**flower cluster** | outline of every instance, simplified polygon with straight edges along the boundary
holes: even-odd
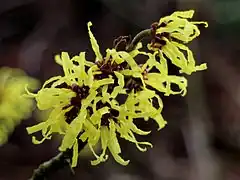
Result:
[[[142,45],[140,41],[131,53],[123,50],[118,52],[116,48],[107,49],[104,57],[100,51],[99,46],[90,28],[92,24],[88,22],[88,29],[91,45],[96,57],[94,62],[86,60],[84,51],[77,56],[70,58],[68,53],[64,52],[55,58],[56,62],[63,67],[64,76],[59,76],[53,77],[46,81],[40,91],[36,94],[28,92],[28,96],[32,97],[36,99],[39,110],[52,110],[47,120],[27,129],[29,134],[41,131],[43,136],[43,140],[37,140],[33,135],[33,143],[38,144],[42,143],[45,139],[51,139],[53,133],[59,133],[64,137],[58,150],[65,151],[73,148],[72,167],[77,166],[78,152],[78,143],[79,139],[87,144],[97,159],[91,161],[92,165],[96,165],[109,159],[106,151],[109,150],[116,161],[123,165],[127,165],[130,160],[125,160],[120,156],[121,150],[118,140],[119,137],[131,142],[135,144],[140,151],[147,151],[147,146],[152,147],[152,144],[148,142],[140,142],[135,138],[135,134],[142,135],[147,135],[151,131],[143,131],[136,126],[135,122],[143,120],[155,120],[161,130],[166,124],[161,114],[163,108],[163,104],[161,99],[157,92],[161,92],[165,95],[177,94],[186,95],[187,81],[183,76],[168,75],[168,59],[177,58],[178,61],[186,61],[177,57],[168,56],[165,49],[173,50],[176,46],[169,39],[166,44],[160,48],[154,47],[159,41],[152,42],[150,46],[154,53],[141,51]],[[170,24],[168,30],[172,27],[177,30],[176,25],[172,26],[170,23],[176,20],[175,24],[179,23],[177,17],[182,14],[180,18],[184,18],[184,12],[179,12],[160,20],[160,25],[163,21]],[[179,66],[186,73],[202,69],[192,64],[188,66],[185,62],[181,62]],[[147,61],[143,64],[137,64],[135,60],[139,54],[147,57]],[[96,154],[93,147],[99,142],[101,142],[102,151],[100,155]],[[189,31],[196,26],[189,26],[190,22],[186,21],[185,25],[188,26],[188,30],[182,32],[184,37],[190,35]],[[155,34],[156,38],[163,31],[159,25],[156,30]],[[179,91],[172,91],[171,84],[175,84],[179,87]],[[174,35],[175,31],[165,30]],[[120,97],[123,95],[125,99],[123,103]],[[180,30],[184,25],[181,21]],[[179,45],[177,48],[183,47]],[[157,70],[152,71],[153,68]]]
[[[34,104],[33,100],[24,98],[23,96],[25,92],[25,87],[28,83],[28,87],[33,90],[37,88],[38,86],[38,81],[34,79],[27,76],[22,70],[18,69],[10,68],[6,67],[2,67],[0,70],[0,83],[1,81],[0,88],[0,145],[5,144],[8,139],[8,135],[14,130],[15,126],[19,124],[20,123],[22,119],[26,119],[30,116],[33,109]]]
[[[205,22],[190,22],[188,19],[192,18],[194,13],[193,9],[188,11],[181,11],[175,12],[171,15],[160,19],[158,23],[153,24],[153,35],[154,37],[152,41],[148,46],[149,49],[155,51],[159,51],[159,56],[165,55],[174,65],[180,68],[180,73],[185,73],[189,75],[194,72],[201,70],[205,70],[207,67],[205,63],[197,66],[195,66],[195,62],[193,54],[189,48],[184,44],[188,43],[201,34],[197,25],[204,24],[206,28],[209,25]],[[184,53],[188,55],[185,57]]]

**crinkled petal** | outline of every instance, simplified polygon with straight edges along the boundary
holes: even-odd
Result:
[[[104,162],[108,159],[108,155],[104,154],[106,153],[106,151],[109,141],[110,136],[109,131],[107,127],[101,127],[101,142],[102,148],[103,150],[101,155],[96,157],[98,158],[97,159],[92,161],[91,162],[92,165],[97,165],[102,162]]]
[[[73,146],[73,150],[72,163],[71,167],[76,167],[77,166],[78,156],[78,142],[76,139],[75,142]]]
[[[159,112],[159,114],[153,117],[152,117],[157,123],[159,127],[158,130],[162,129],[163,128],[164,128],[167,123],[163,118],[161,114]]]
[[[94,82],[92,86],[95,90],[96,89],[99,88],[99,87],[104,85],[113,84],[114,82],[115,81],[111,78],[104,78],[106,79],[102,79]]]
[[[130,54],[124,51],[120,51],[122,52],[119,52],[119,54],[129,65],[133,71],[140,71],[141,73],[141,69],[133,58]]]
[[[37,105],[40,110],[45,110],[62,104],[65,105],[69,104],[70,100],[75,94],[75,93],[68,89],[64,89],[50,88],[45,88],[41,90],[40,90],[37,95],[36,97]]]
[[[94,114],[90,117],[90,121],[95,125],[101,123],[101,119],[104,114],[109,113],[109,107],[105,106],[107,107],[104,107],[100,109],[99,109],[93,113]]]
[[[165,32],[170,33],[170,36],[181,41],[185,43],[192,41],[195,38],[200,35],[200,32],[197,26],[195,25],[200,24],[204,24],[206,28],[208,25],[208,23],[206,22],[201,21],[197,22],[192,22],[187,19],[192,19],[194,12],[194,10],[191,10],[187,11],[178,11],[173,13],[172,15],[164,17],[160,19],[159,24],[160,25],[165,22],[166,26],[158,28],[156,32],[158,34],[164,33]]]
[[[130,161],[128,160],[126,161],[122,158],[121,158],[119,154],[121,153],[121,149],[118,141],[116,135],[116,129],[113,121],[110,121],[110,128],[109,126],[110,130],[110,139],[108,143],[108,147],[115,160],[120,164],[125,166],[129,164]]]
[[[61,146],[59,148],[60,151],[65,151],[67,149],[72,147],[78,135],[82,130],[82,126],[87,115],[87,113],[86,109],[81,109],[81,110],[78,116],[73,120],[69,126],[63,139],[62,142]]]
[[[93,50],[96,56],[96,61],[100,61],[104,59],[103,58],[100,52],[99,46],[96,39],[95,38],[92,32],[91,31],[90,26],[91,28],[92,24],[91,22],[88,22],[88,31],[90,39],[90,40],[92,47]]]

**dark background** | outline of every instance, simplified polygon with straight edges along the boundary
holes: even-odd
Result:
[[[87,51],[89,58],[93,58],[88,37],[86,23],[91,20],[94,25],[92,29],[100,45],[102,52],[107,48],[111,48],[114,39],[121,35],[134,35],[138,32],[149,27],[149,25],[163,16],[168,15],[177,10],[196,9],[194,20],[205,20],[209,22],[209,29],[201,28],[201,36],[195,40],[190,46],[196,56],[197,63],[208,62],[208,70],[197,73],[188,78],[189,82],[188,93],[186,97],[175,96],[163,97],[164,103],[164,117],[169,123],[164,129],[158,132],[155,124],[141,125],[147,129],[152,129],[152,135],[142,138],[151,141],[155,147],[144,153],[138,151],[133,144],[121,141],[123,157],[132,161],[129,166],[123,167],[110,159],[105,163],[95,167],[90,165],[91,156],[82,156],[79,160],[79,164],[73,176],[68,168],[62,170],[53,175],[50,179],[75,179],[88,180],[93,179],[112,180],[240,180],[240,72],[239,45],[240,15],[239,10],[240,0],[38,0],[0,0],[0,66],[6,66],[22,68],[30,75],[39,79],[43,82],[52,76],[62,73],[61,68],[53,60],[54,55],[63,51],[67,51],[72,55],[77,54],[81,51]],[[41,163],[56,155],[59,141],[46,141],[40,145],[32,145],[31,137],[27,135],[25,128],[36,123],[36,119],[32,118],[22,122],[9,137],[9,142],[0,148],[0,180],[24,180],[30,177],[34,169]]]

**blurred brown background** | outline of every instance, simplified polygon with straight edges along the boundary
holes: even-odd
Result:
[[[63,51],[67,51],[72,55],[77,54],[81,51],[87,51],[88,57],[92,57],[87,31],[86,22],[93,21],[93,31],[100,45],[102,52],[105,48],[112,47],[113,40],[121,35],[134,35],[142,29],[148,28],[150,24],[163,16],[168,15],[177,10],[196,9],[195,20],[205,20],[209,22],[209,28],[201,30],[201,36],[192,42],[190,46],[194,51],[198,63],[207,62],[209,67],[207,71],[199,72],[189,77],[188,95],[184,98],[177,96],[163,97],[164,103],[164,116],[168,123],[165,129],[158,132],[156,124],[141,125],[149,129],[153,129],[152,134],[142,139],[151,141],[155,147],[142,154],[137,150],[134,145],[126,142],[121,142],[124,159],[132,160],[129,166],[123,167],[111,160],[96,167],[90,165],[90,157],[81,157],[73,176],[68,168],[60,170],[49,179],[74,179],[89,180],[93,179],[110,180],[240,180],[240,61],[239,57],[240,19],[239,9],[240,5],[240,0],[40,0],[0,0],[0,66],[18,67],[23,69],[30,75],[39,79],[43,82],[50,77],[60,73],[61,69],[53,60],[54,55]],[[30,177],[34,168],[44,161],[57,154],[58,141],[49,141],[37,146],[31,143],[31,137],[27,135],[25,128],[30,125],[35,124],[37,120],[33,118],[24,121],[18,126],[10,137],[8,144],[0,147],[0,180],[24,180]]]

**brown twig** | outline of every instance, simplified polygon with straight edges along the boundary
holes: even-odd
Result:
[[[64,152],[60,152],[59,154],[52,158],[50,160],[43,163],[36,169],[35,169],[33,174],[31,178],[28,180],[43,180],[48,178],[50,174],[59,170],[60,169],[64,168],[65,166],[69,166],[71,163],[72,153],[72,149],[69,149]],[[79,148],[78,146],[79,151],[80,151],[85,147],[86,143],[79,140],[78,144]]]

